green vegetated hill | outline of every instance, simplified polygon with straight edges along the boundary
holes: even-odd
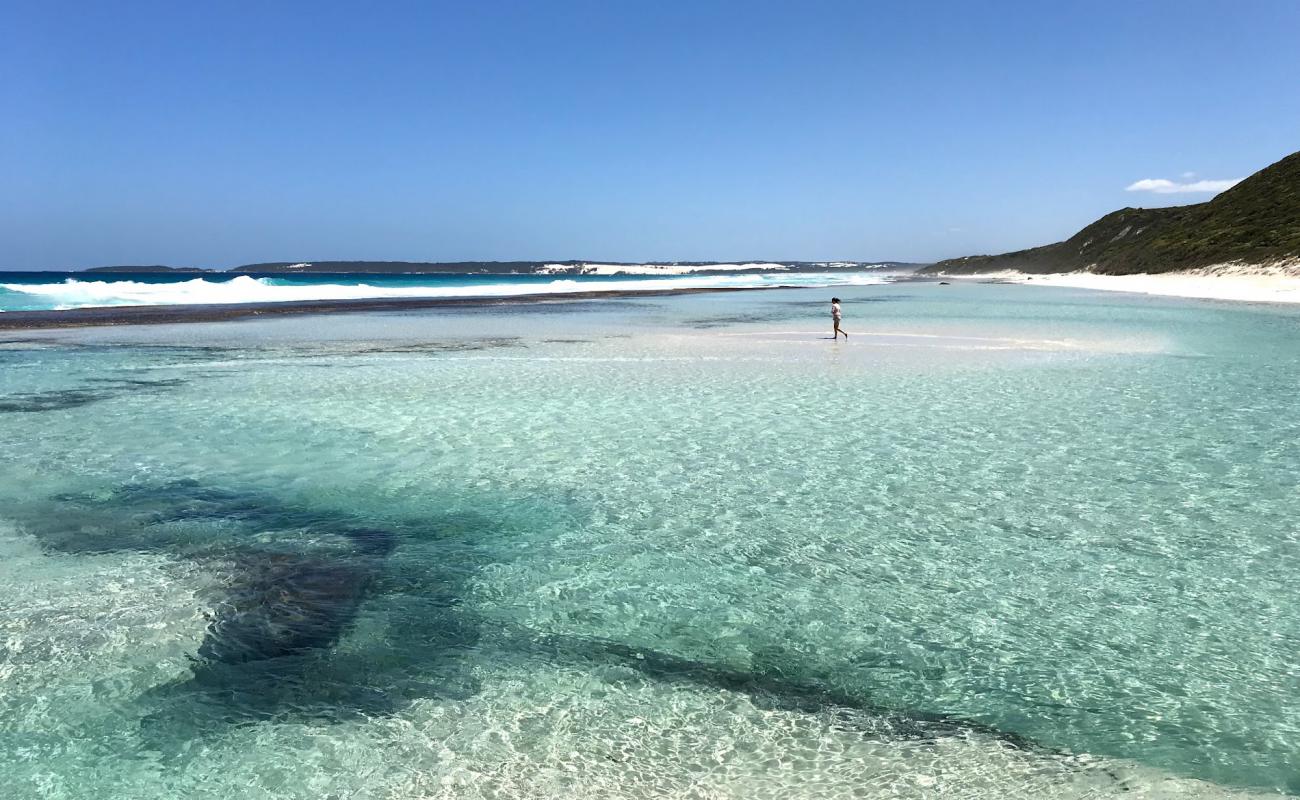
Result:
[[[938,262],[922,270],[927,273],[968,274],[1008,270],[1040,274],[1085,270],[1105,274],[1158,273],[1233,262],[1261,264],[1300,257],[1300,153],[1295,153],[1264,169],[1207,202],[1193,205],[1150,209],[1126,208],[1106,215],[1064,242],[998,255],[972,256]]]

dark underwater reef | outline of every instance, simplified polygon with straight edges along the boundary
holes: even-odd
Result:
[[[333,647],[350,627],[373,584],[402,537],[433,523],[376,526],[344,513],[282,503],[265,494],[204,486],[192,480],[156,485],[130,485],[99,496],[76,494],[59,496],[57,512],[24,522],[24,527],[48,547],[64,552],[161,551],[206,562],[219,577],[224,594],[214,601],[206,635],[196,654],[197,669],[211,663],[233,665],[291,657]]]
[[[191,676],[147,693],[145,727],[165,729],[172,738],[179,723],[197,737],[217,723],[242,724],[301,715],[325,721],[395,712],[416,697],[465,697],[479,690],[471,665],[490,650],[501,655],[596,670],[620,666],[650,681],[687,684],[745,694],[761,707],[830,715],[835,725],[872,737],[919,740],[979,736],[1015,749],[1049,751],[1012,732],[942,714],[882,707],[866,696],[824,683],[798,664],[772,656],[760,666],[741,669],[612,640],[543,634],[476,618],[463,602],[476,572],[496,556],[484,549],[499,522],[491,516],[449,515],[445,518],[367,520],[345,513],[282,502],[265,493],[179,482],[123,486],[100,495],[62,494],[45,513],[20,520],[22,527],[51,550],[73,553],[148,549],[204,562],[219,579],[205,634],[193,657]],[[381,638],[346,647],[345,640],[369,607],[397,609],[400,622]],[[420,549],[420,558],[402,559],[403,548]]]
[[[125,393],[134,393],[144,391],[159,391],[177,387],[187,382],[181,379],[96,379],[82,387],[10,394],[0,397],[0,413],[22,413],[39,412],[79,407],[118,396]]]

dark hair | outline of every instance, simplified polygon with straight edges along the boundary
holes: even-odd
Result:
[[[833,297],[831,301],[832,302],[836,303],[841,302],[839,298],[837,297]]]

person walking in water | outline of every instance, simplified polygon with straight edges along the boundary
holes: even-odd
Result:
[[[833,338],[837,340],[839,335],[843,334],[847,342],[848,336],[847,332],[843,331],[840,326],[842,317],[842,312],[839,298],[833,297],[831,303],[831,309],[834,333]]]

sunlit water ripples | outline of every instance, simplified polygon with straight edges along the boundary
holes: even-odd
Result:
[[[842,290],[850,344],[824,341],[825,299],[803,290],[649,300],[608,306],[277,319],[225,324],[12,335],[0,351],[0,752],[0,782],[21,797],[1048,797],[1217,797],[1300,791],[1298,440],[1293,391],[1300,373],[1300,319],[1293,311],[986,286],[897,285]]]

